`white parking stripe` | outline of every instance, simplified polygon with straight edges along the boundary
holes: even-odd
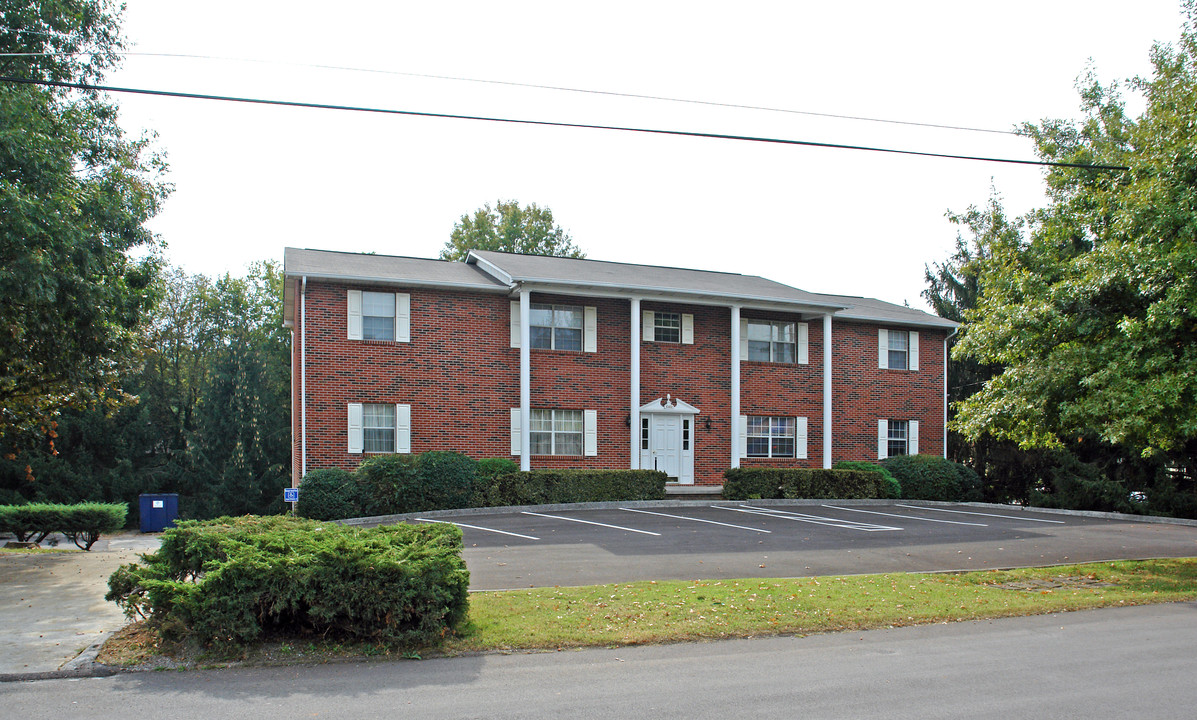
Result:
[[[544,514],[528,511],[522,511],[523,514],[568,521],[593,525],[643,534],[655,536],[660,536],[660,533],[647,531],[607,524],[568,517]]]
[[[894,506],[914,509],[929,510],[952,513],[974,515],[992,517],[1008,519],[1057,524],[1067,524],[1066,522],[1024,517],[1000,515],[996,514],[953,510],[927,506],[911,506],[900,504]]]
[[[710,506],[721,509],[796,521],[845,529],[851,529],[869,532],[880,531],[899,531],[903,528],[840,520],[821,516],[807,515],[776,510],[768,510],[751,506],[732,507],[720,506]],[[831,522],[821,522],[823,520]]]
[[[697,518],[661,513],[629,508],[620,508],[620,510],[639,513],[654,515],[671,518],[711,524],[728,527],[747,530],[764,533],[771,533],[771,531],[762,529],[743,526]]]
[[[987,527],[987,524],[956,521],[940,520],[913,516],[879,512],[860,509],[828,505],[824,504],[822,507],[839,510],[879,515],[899,518],[941,523]]]
[[[478,526],[455,522],[421,518],[415,518],[416,521],[444,524],[452,524],[461,527],[496,533],[533,540],[539,540],[540,538],[532,536]]]

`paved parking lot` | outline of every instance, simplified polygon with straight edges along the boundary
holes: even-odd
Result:
[[[1197,556],[1197,526],[1146,522],[1116,517],[1090,517],[1031,511],[1009,506],[927,505],[897,501],[890,503],[806,502],[783,505],[750,501],[742,503],[637,504],[601,509],[546,510],[533,508],[482,514],[435,513],[412,518],[409,522],[448,522],[462,527],[472,589],[502,589],[539,586],[593,584],[658,579],[708,579],[742,577],[783,577],[880,572],[979,569],[1121,559]]]

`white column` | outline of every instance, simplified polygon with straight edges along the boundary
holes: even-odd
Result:
[[[738,305],[731,306],[730,340],[731,350],[730,354],[731,362],[730,423],[730,443],[731,469],[740,467],[739,443],[740,389],[740,309]]]
[[[520,293],[520,447],[521,451],[520,460],[520,469],[525,471],[530,470],[530,329],[530,292],[525,288],[521,288]]]
[[[634,296],[630,302],[630,415],[631,419],[630,436],[630,469],[639,469],[640,463],[640,424],[639,409],[641,405],[640,398],[640,359],[641,321],[640,298]]]
[[[832,391],[832,364],[833,352],[832,317],[830,313],[823,315],[823,466],[826,470],[833,466],[833,414]]]

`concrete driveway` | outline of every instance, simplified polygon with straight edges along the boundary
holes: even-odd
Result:
[[[127,621],[114,603],[104,601],[108,576],[122,564],[136,561],[140,554],[158,548],[159,534],[125,533],[99,539],[90,552],[23,553],[17,552],[0,552],[0,655],[0,676],[55,671],[74,659],[84,650],[103,641],[112,632],[124,626]],[[58,547],[74,549],[74,545],[60,536]]]

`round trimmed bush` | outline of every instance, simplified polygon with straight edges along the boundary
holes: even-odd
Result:
[[[358,500],[358,489],[353,474],[342,469],[330,468],[313,470],[301,480],[299,500],[297,506],[297,515],[317,520],[333,520],[357,516],[360,512]]]
[[[980,482],[975,472],[959,464],[938,456],[926,455],[889,457],[881,463],[900,483],[902,498],[953,502],[980,499]]]

